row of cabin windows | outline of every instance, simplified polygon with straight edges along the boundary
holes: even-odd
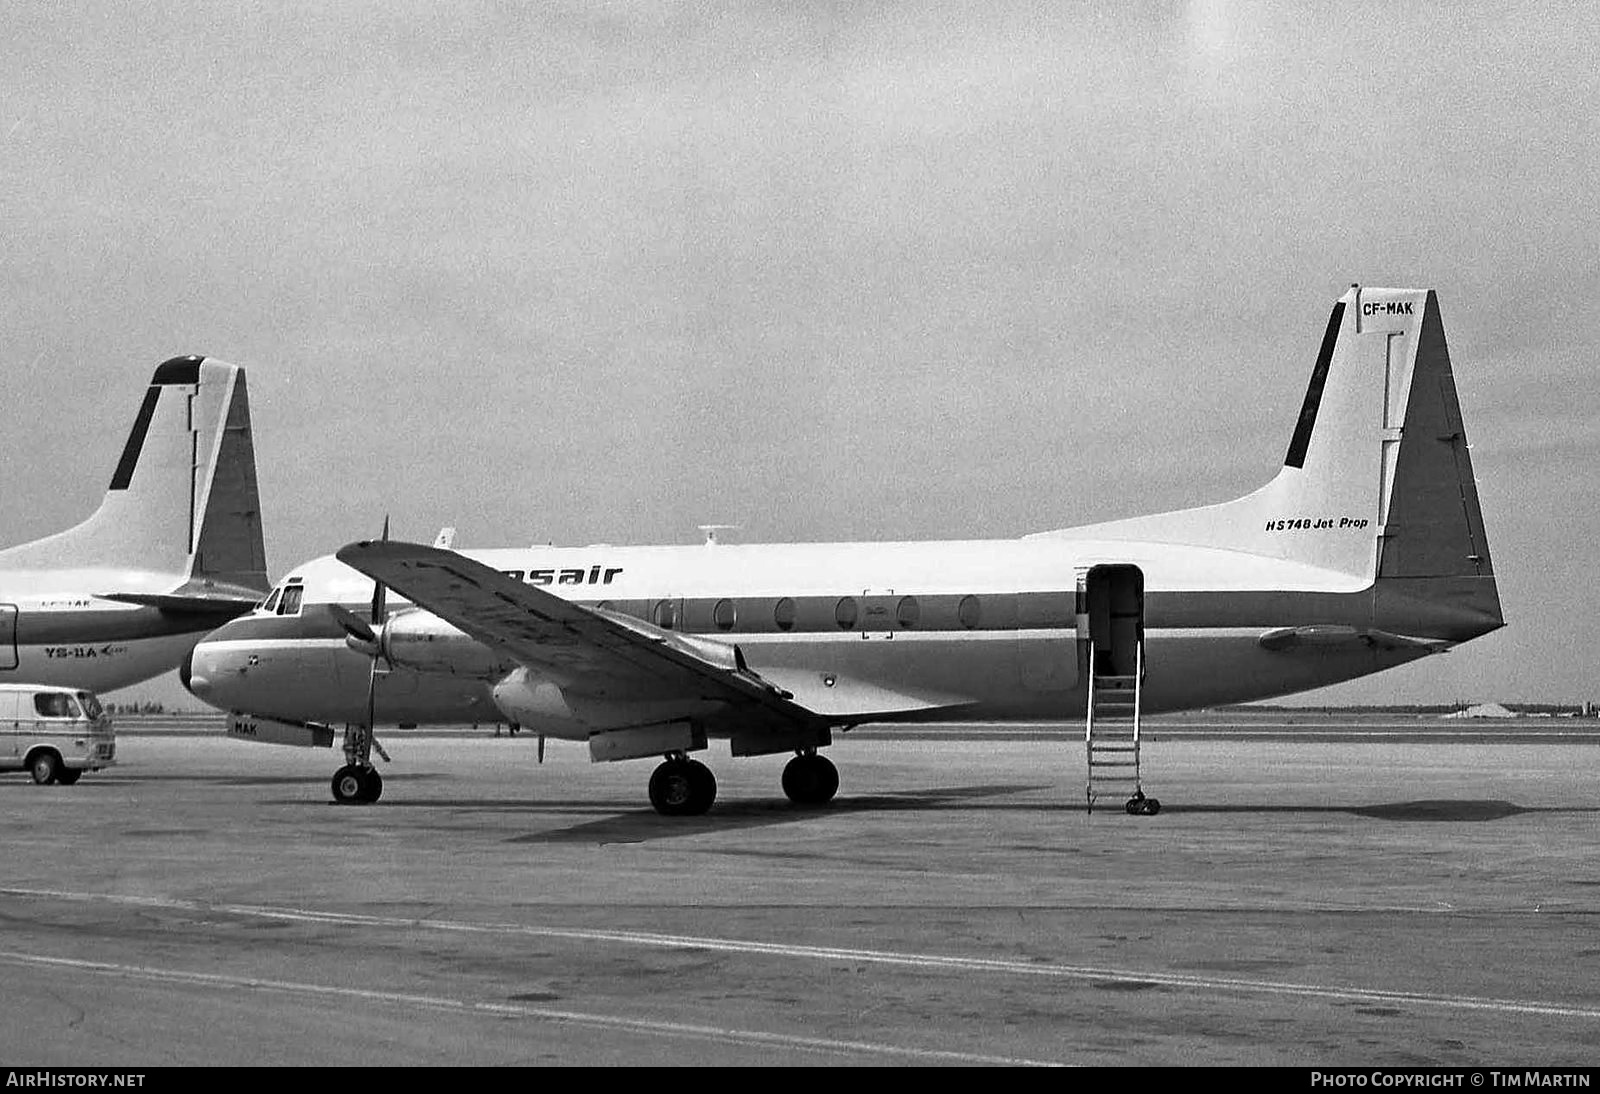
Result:
[[[921,622],[921,606],[915,596],[903,596],[894,604],[893,625],[901,629],[915,629]],[[681,599],[668,599],[656,602],[650,613],[650,621],[664,629],[678,629],[681,624]],[[841,631],[855,630],[861,621],[861,608],[856,597],[841,597],[834,605],[834,621]],[[712,609],[711,620],[715,629],[726,632],[734,630],[739,620],[739,607],[735,601],[725,598],[717,601]],[[781,631],[792,631],[797,621],[797,608],[794,598],[783,597],[771,607],[773,624]],[[967,629],[976,629],[982,621],[981,604],[976,596],[967,595],[958,602],[956,615],[960,624]],[[874,617],[867,622],[873,630],[889,626],[885,609],[877,608],[868,613]],[[603,609],[612,609],[612,602],[603,601],[597,606]]]
[[[301,609],[303,586],[292,584],[274,590],[262,604],[260,610],[275,615],[298,615]],[[683,600],[674,598],[657,601],[650,612],[649,619],[663,629],[680,629]],[[915,629],[921,624],[922,608],[915,596],[900,597],[893,609],[893,626],[903,629]],[[834,608],[834,621],[841,631],[855,630],[861,622],[861,609],[857,598],[848,596],[837,599]],[[711,614],[711,623],[718,631],[731,632],[739,625],[740,609],[734,600],[724,598],[716,601]],[[966,595],[956,605],[956,619],[965,629],[976,629],[982,623],[982,608],[978,596]],[[780,631],[791,631],[797,623],[798,611],[794,598],[784,597],[774,603],[771,610],[773,623]],[[890,625],[885,608],[873,607],[868,625],[870,629],[883,629]],[[612,601],[602,601],[596,606],[607,611],[615,608]],[[756,616],[748,620],[759,627]],[[760,611],[754,604],[750,609]]]

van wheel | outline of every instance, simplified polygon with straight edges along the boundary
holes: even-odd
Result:
[[[29,769],[34,782],[40,785],[45,785],[55,782],[59,776],[61,769],[59,757],[52,751],[44,750],[35,754],[29,761]]]
[[[79,781],[82,774],[82,769],[63,767],[59,768],[56,774],[56,782],[63,785],[72,785]]]

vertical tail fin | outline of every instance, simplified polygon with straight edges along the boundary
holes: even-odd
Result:
[[[1381,582],[1389,594],[1458,608],[1465,627],[1480,633],[1503,623],[1479,500],[1436,295],[1432,290],[1352,288],[1333,307],[1282,469],[1270,483],[1245,497],[1227,503],[1069,530],[1076,537],[1189,544],[1230,550],[1302,564],[1353,590]]]
[[[0,552],[0,564],[19,569],[94,568],[170,573],[187,579],[188,591],[199,594],[208,589],[237,594],[266,590],[268,584],[244,369],[202,357],[179,357],[158,365],[141,403],[101,505],[86,521],[61,533]]]

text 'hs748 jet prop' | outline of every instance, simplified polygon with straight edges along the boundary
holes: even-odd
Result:
[[[177,668],[203,634],[254,607],[268,589],[252,437],[244,369],[211,358],[177,357],[155,368],[101,505],[86,521],[56,535],[0,551],[0,683],[54,684],[102,692],[135,684]]]
[[[823,804],[837,791],[838,771],[817,751],[860,723],[1084,720],[1090,801],[1115,792],[1133,813],[1156,812],[1139,779],[1140,715],[1260,699],[1331,684],[1402,664],[1495,630],[1503,621],[1439,309],[1433,291],[1351,288],[1333,308],[1281,472],[1261,489],[1232,502],[1003,540],[962,542],[554,548],[457,552],[393,541],[360,542],[294,569],[258,611],[227,624],[197,647],[182,674],[195,695],[232,712],[235,736],[286,743],[332,744],[332,723],[344,722],[346,763],[332,780],[336,800],[375,801],[383,784],[370,763],[373,724],[509,721],[548,736],[588,742],[594,760],[665,757],[650,779],[650,800],[662,814],[701,814],[712,805],[717,787],[709,769],[689,755],[727,737],[734,757],[794,752],[781,781],[794,803]],[[386,587],[407,601],[386,604]]]

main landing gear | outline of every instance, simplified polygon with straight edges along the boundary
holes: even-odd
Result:
[[[667,816],[698,816],[707,812],[715,800],[717,789],[715,778],[708,767],[679,751],[668,755],[652,774],[649,783],[649,799],[657,812]],[[785,766],[781,784],[790,801],[799,806],[819,806],[831,801],[839,788],[839,776],[836,768],[827,758],[810,749],[800,752]]]
[[[331,789],[334,800],[340,804],[368,804],[376,802],[382,794],[383,780],[371,762],[371,753],[375,750],[386,761],[390,758],[377,743],[372,728],[364,725],[347,725],[343,749],[347,763],[336,771],[331,781]]]
[[[782,776],[782,788],[793,804],[804,806],[821,805],[831,801],[839,786],[839,777],[836,767],[825,757],[812,750],[807,750],[797,754],[785,767]]]
[[[717,788],[715,779],[709,768],[681,753],[669,753],[665,761],[656,768],[649,781],[649,795],[651,803],[658,813],[669,816],[693,816],[705,814],[714,802]]]

